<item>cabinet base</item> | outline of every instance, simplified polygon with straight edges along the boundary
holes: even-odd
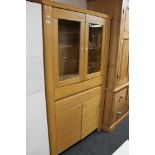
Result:
[[[113,124],[109,127],[108,126],[104,126],[103,125],[102,130],[110,133],[111,132],[115,129],[118,124],[119,126],[119,123],[123,120],[129,115],[129,111],[127,112]]]

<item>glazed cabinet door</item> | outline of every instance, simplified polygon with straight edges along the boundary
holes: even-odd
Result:
[[[85,20],[85,16],[84,14],[66,10],[63,9],[53,8],[53,27],[54,57],[54,71],[55,83],[55,87],[59,87],[75,83],[82,81],[83,75],[82,66],[83,68],[83,56],[84,36]]]
[[[104,52],[103,49],[104,31],[104,24],[105,22],[103,18],[98,17],[90,15],[86,15],[86,19],[85,38],[85,61],[84,78],[85,80],[99,76],[101,76],[103,72],[103,56]]]
[[[127,0],[125,1],[127,2],[123,4],[125,5],[122,12],[122,23],[121,28],[122,30],[120,35],[120,39],[118,52],[119,52],[118,58],[117,71],[117,86],[122,86],[120,85],[124,84],[128,82],[128,73],[129,57],[129,9],[127,1],[128,2]]]

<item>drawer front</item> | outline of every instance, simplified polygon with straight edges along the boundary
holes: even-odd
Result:
[[[83,92],[67,97],[56,101],[55,103],[56,111],[57,113],[61,111],[65,110],[75,105],[77,105],[81,103],[85,102],[90,99],[95,97],[101,95],[102,87],[100,86],[93,88]]]
[[[126,104],[128,89],[129,88],[124,88],[124,89],[116,93],[114,97],[114,111],[116,111]]]
[[[77,93],[81,91],[82,91],[82,83],[76,83],[78,84],[74,84],[62,87],[58,88],[55,89],[55,100],[56,100],[69,96]]]
[[[82,119],[81,118],[82,110],[82,106],[81,101],[78,95],[73,96],[75,97],[70,97],[66,99],[56,102],[55,106],[56,108],[56,119],[57,137],[57,143],[58,153],[60,153],[71,146],[77,142],[81,139],[81,127],[82,129],[81,123]]]
[[[88,135],[93,131],[98,128],[99,121],[100,111],[101,95],[96,95],[98,96],[94,97],[87,101],[83,103],[82,121],[82,138],[86,137]]]
[[[101,95],[102,91],[102,87],[100,86],[93,88],[83,92],[83,94],[82,92],[83,96],[82,94],[83,102],[85,102],[90,99],[99,95]]]
[[[97,86],[101,85],[103,80],[103,76],[99,76],[99,77],[94,78],[83,82],[83,90],[86,90]]]
[[[113,112],[112,117],[112,125],[114,123],[119,119],[127,112],[128,112],[129,108],[128,104],[125,104],[125,105],[118,109],[117,111]]]

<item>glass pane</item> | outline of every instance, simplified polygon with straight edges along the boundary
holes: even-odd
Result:
[[[76,77],[77,76],[79,76],[79,68],[80,44],[80,22],[66,20],[60,19],[58,21],[58,31],[59,55],[59,80],[64,80]]]
[[[89,37],[88,54],[88,74],[94,73],[100,71],[101,65],[101,58],[102,42],[102,35],[103,29],[102,25],[94,24],[89,24]]]

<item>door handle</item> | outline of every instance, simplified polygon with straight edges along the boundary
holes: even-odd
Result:
[[[86,51],[88,51],[88,47],[86,47]]]

